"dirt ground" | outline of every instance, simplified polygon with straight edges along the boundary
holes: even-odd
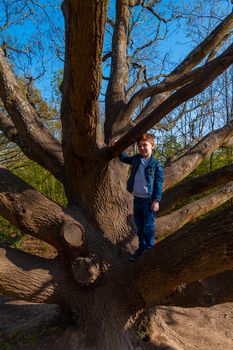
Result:
[[[152,337],[151,339],[158,349],[160,345],[170,350],[233,350],[233,302],[228,304],[218,305],[208,308],[196,308],[186,309],[175,307],[158,307],[155,315],[153,319],[154,324]],[[58,350],[70,350],[82,348],[76,346],[82,343],[82,335],[71,327],[66,329],[59,324],[59,311],[57,305],[40,305],[14,300],[1,296],[0,299],[0,350],[51,350],[51,345]]]
[[[153,335],[153,339],[158,341],[159,338],[162,344],[166,344],[170,349],[179,350],[233,350],[233,303],[228,303],[226,304],[218,305],[207,308],[201,307],[192,308],[164,307],[158,307],[155,319],[155,331]]]

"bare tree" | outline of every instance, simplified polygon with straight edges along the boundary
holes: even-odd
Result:
[[[158,151],[161,157],[166,160],[168,158],[175,159],[191,148],[209,132],[221,127],[225,125],[230,109],[231,92],[230,69],[224,72],[224,75],[216,79],[205,91],[186,102],[178,108],[165,117],[162,123],[158,123],[155,127],[155,135],[159,138],[158,147]],[[187,40],[192,46],[200,44],[203,39],[211,32],[226,11],[227,2],[221,2],[214,0],[207,2],[200,0],[200,1],[186,3],[179,11],[183,29],[182,36],[185,32],[185,43],[182,44],[187,46]],[[231,41],[232,31],[230,31],[209,54],[206,58],[208,62],[226,47],[225,43]],[[210,169],[215,166],[214,158],[219,152],[218,150],[210,156]],[[228,78],[228,82],[223,81],[223,77]],[[181,39],[178,45],[182,45]],[[168,148],[168,144],[173,147]]]
[[[36,111],[22,92],[1,48],[0,53],[0,96],[8,116],[4,113],[0,115],[2,130],[9,139],[17,143],[25,155],[48,170],[63,183],[69,204],[65,209],[47,198],[2,166],[0,170],[0,214],[17,228],[48,243],[57,249],[58,258],[49,261],[15,249],[0,249],[0,292],[36,302],[57,303],[62,307],[69,307],[78,322],[77,327],[89,337],[90,347],[101,349],[118,349],[153,348],[152,344],[143,343],[138,336],[134,327],[139,310],[145,310],[152,306],[168,304],[182,305],[182,298],[172,297],[179,286],[185,284],[192,290],[192,282],[232,269],[233,239],[232,235],[233,207],[229,208],[220,215],[211,217],[177,231],[180,226],[203,213],[209,211],[233,196],[232,183],[227,175],[221,183],[224,187],[201,203],[194,203],[182,212],[173,213],[182,224],[166,230],[166,216],[161,218],[161,226],[170,236],[163,240],[134,264],[127,262],[128,251],[132,250],[135,238],[131,221],[131,198],[125,188],[128,167],[119,163],[117,154],[133,144],[140,135],[156,125],[170,112],[205,89],[233,63],[233,46],[229,45],[223,52],[209,62],[201,63],[233,28],[233,14],[231,13],[169,74],[160,83],[139,89],[128,98],[128,76],[127,41],[131,6],[145,6],[162,18],[156,10],[157,1],[137,1],[117,0],[111,51],[111,68],[106,97],[105,127],[102,132],[99,108],[99,98],[102,75],[101,63],[107,13],[107,2],[64,0],[62,6],[65,22],[65,62],[62,89],[61,115],[62,127],[62,143],[58,142],[40,120]],[[176,185],[195,169],[206,157],[221,146],[230,147],[233,141],[233,125],[230,121],[226,126],[211,132],[190,150],[166,167],[164,190]],[[233,299],[232,289],[228,288],[228,295],[213,291],[213,300],[219,303]],[[132,117],[139,104],[149,98],[153,101],[136,118]],[[188,302],[193,305],[198,304],[200,300],[194,295]],[[112,147],[110,141],[116,134],[120,138]],[[185,289],[183,305],[187,305],[187,294]],[[186,187],[177,200],[185,194]],[[195,209],[195,216],[188,214]]]

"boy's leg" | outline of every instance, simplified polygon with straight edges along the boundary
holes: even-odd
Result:
[[[154,245],[155,237],[155,215],[153,211],[151,210],[151,206],[152,202],[151,199],[147,199],[144,201],[143,210],[143,235],[145,240],[146,246],[145,244],[145,249],[149,249]]]
[[[143,231],[143,226],[144,228],[143,221],[143,216],[144,218],[143,211],[143,200],[140,198],[135,197],[134,200],[134,219],[137,231],[137,233],[139,240],[139,250],[141,251],[145,250],[146,244],[146,243]]]

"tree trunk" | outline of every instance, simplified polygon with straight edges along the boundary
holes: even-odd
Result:
[[[117,159],[113,160],[108,164],[101,159],[97,159],[81,164],[81,160],[77,159],[72,161],[74,162],[75,173],[70,172],[69,179],[72,186],[70,203],[77,206],[92,226],[99,230],[100,235],[107,238],[111,244],[116,245],[113,250],[118,250],[118,246],[125,246],[125,240],[129,240],[129,233],[132,232],[132,196],[126,191],[127,173],[128,166],[124,165]],[[82,225],[86,225],[81,221]]]
[[[133,310],[126,301],[125,292],[125,286],[126,280],[121,278],[120,274],[115,275],[111,273],[98,285],[93,288],[79,288],[68,277],[69,275],[57,260],[47,260],[40,258],[31,256],[30,254],[11,249],[6,250],[0,249],[0,257],[1,261],[0,270],[0,292],[13,296],[20,297],[25,300],[33,301],[39,303],[58,303],[61,308],[67,308],[71,311],[75,327],[73,327],[73,336],[65,345],[66,350],[79,349],[88,350],[92,349],[105,350],[111,349],[116,350],[120,349],[124,350],[145,349],[154,349],[151,346],[141,340],[136,327],[134,325],[141,313]]]

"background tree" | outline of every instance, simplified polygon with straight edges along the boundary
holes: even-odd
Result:
[[[91,340],[89,348],[94,345],[99,349],[118,349],[153,348],[152,344],[143,343],[137,334],[135,325],[141,312],[155,305],[204,305],[203,289],[199,287],[199,296],[192,294],[192,282],[208,277],[208,293],[212,295],[210,304],[232,300],[233,292],[231,285],[224,294],[212,288],[213,281],[229,280],[229,275],[224,272],[233,268],[232,207],[180,230],[181,226],[218,206],[233,196],[232,170],[230,165],[213,173],[179,183],[216,149],[232,145],[233,122],[212,131],[165,168],[163,213],[185,197],[213,187],[219,188],[202,199],[157,219],[158,231],[170,236],[164,239],[133,265],[128,262],[127,255],[135,246],[135,237],[131,220],[132,212],[132,200],[125,188],[128,167],[119,163],[116,155],[133,144],[141,134],[154,127],[176,108],[203,91],[233,63],[233,48],[230,44],[215,57],[208,59],[215,48],[220,46],[233,27],[233,13],[229,14],[190,52],[186,58],[161,80],[156,75],[157,82],[148,86],[148,75],[140,81],[145,68],[138,66],[137,81],[128,75],[135,51],[130,45],[134,14],[149,11],[158,22],[157,28],[175,16],[166,17],[162,12],[167,7],[159,1],[140,1],[116,0],[115,20],[108,18],[108,1],[102,2],[65,0],[62,5],[65,22],[65,56],[61,108],[62,142],[57,138],[41,120],[36,107],[22,89],[9,64],[3,48],[0,52],[0,97],[4,106],[4,112],[0,114],[2,130],[8,139],[16,143],[28,158],[42,166],[64,185],[68,205],[64,208],[45,196],[4,167],[0,168],[0,214],[19,229],[52,245],[57,251],[57,259],[44,259],[13,248],[0,249],[0,292],[36,302],[57,303],[62,307],[69,308],[77,321],[77,325]],[[107,21],[112,27],[112,44],[108,56],[111,60],[108,81],[106,88],[104,128],[101,121],[99,104],[102,76],[103,45]],[[118,141],[111,147],[111,140],[117,137]]]

